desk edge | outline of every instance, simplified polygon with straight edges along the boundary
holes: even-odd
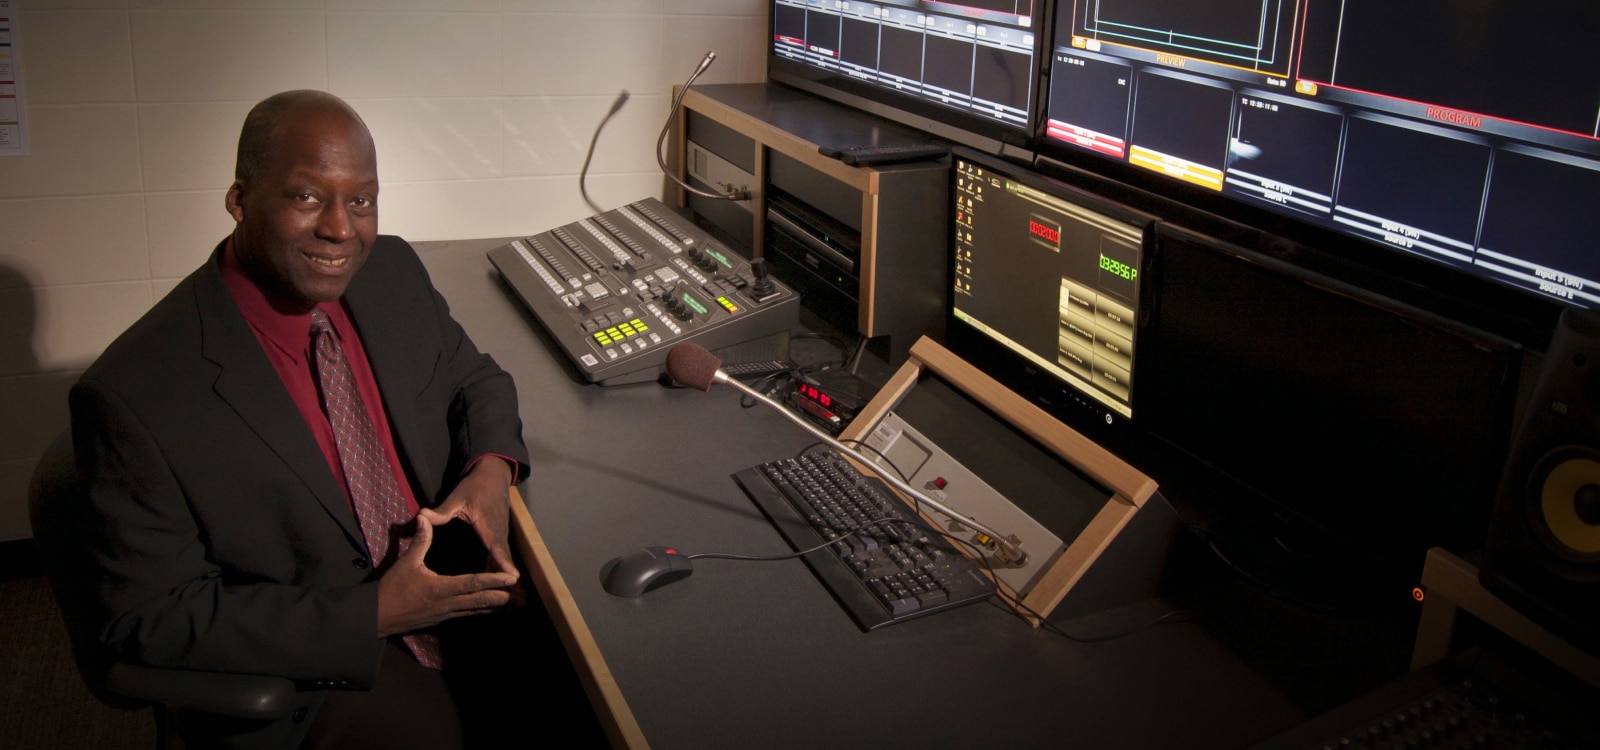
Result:
[[[557,630],[596,711],[597,716],[613,747],[646,750],[649,746],[578,607],[558,569],[517,488],[509,490],[514,541]]]

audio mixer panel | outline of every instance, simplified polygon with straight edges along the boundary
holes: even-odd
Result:
[[[589,381],[607,385],[651,381],[662,372],[667,350],[674,344],[691,341],[715,352],[767,339],[786,341],[787,332],[798,324],[799,294],[767,274],[763,260],[748,261],[657,200],[646,199],[495,248],[487,254],[496,269]],[[763,352],[768,358],[787,352]]]

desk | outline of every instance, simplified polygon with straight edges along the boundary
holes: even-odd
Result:
[[[417,248],[461,325],[516,379],[533,473],[519,489],[526,513],[516,513],[518,542],[547,606],[568,634],[568,645],[614,743],[634,748],[805,748],[990,746],[1116,748],[1235,748],[1273,736],[1307,715],[1197,624],[1172,622],[1108,642],[1082,645],[1030,627],[999,606],[978,605],[862,634],[799,560],[765,563],[701,560],[691,577],[636,599],[615,598],[600,590],[599,569],[610,557],[651,544],[674,545],[688,554],[716,551],[773,556],[790,550],[728,475],[739,469],[799,452],[811,439],[776,414],[740,407],[735,391],[668,389],[652,383],[606,388],[585,384],[498,278],[484,254],[503,240],[418,243]],[[1117,630],[1147,618],[1152,609],[1136,606],[1064,624],[1084,634]]]

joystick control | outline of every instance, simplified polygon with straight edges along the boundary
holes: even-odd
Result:
[[[750,261],[750,269],[755,278],[755,282],[750,289],[751,296],[758,302],[763,302],[777,294],[777,290],[768,270],[766,260],[762,258],[755,258]]]

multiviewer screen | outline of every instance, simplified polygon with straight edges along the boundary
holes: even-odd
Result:
[[[1034,0],[971,0],[959,3],[892,0],[870,2],[826,0],[774,0],[772,52],[779,57],[841,75],[889,91],[977,115],[1021,130],[1028,127],[1034,80]]]
[[[1090,196],[1034,178],[1024,182],[1020,174],[957,154],[955,165],[953,316],[1122,417],[1131,417],[1136,310],[1138,303],[1144,228],[1093,209]]]
[[[1046,144],[1111,158],[1301,220],[1580,306],[1600,306],[1600,240],[1590,218],[1600,199],[1600,61],[1592,52],[1600,24],[1600,4],[1558,0],[1488,0],[1467,4],[1443,0],[1222,0],[1200,4],[1181,0],[1062,0],[1057,12],[1044,133]]]

